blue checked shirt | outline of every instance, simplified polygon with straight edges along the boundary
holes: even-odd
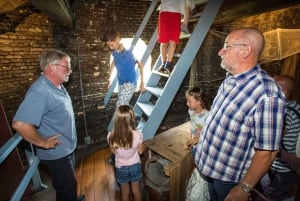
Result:
[[[196,153],[195,163],[201,173],[211,178],[238,183],[245,175],[250,165],[256,149],[269,150],[276,150],[280,149],[282,134],[283,123],[285,103],[285,98],[280,88],[270,76],[257,65],[250,70],[242,74],[236,75],[227,74],[226,78],[220,86],[201,134]]]

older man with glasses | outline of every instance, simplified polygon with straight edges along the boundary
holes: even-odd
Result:
[[[272,163],[280,148],[282,134],[285,104],[286,104],[285,98],[280,88],[270,76],[262,69],[258,63],[259,57],[264,45],[264,37],[260,30],[253,28],[242,28],[231,32],[227,37],[224,46],[218,53],[221,58],[221,67],[227,71],[226,77],[219,89],[207,119],[201,133],[197,150],[195,162],[199,172],[207,178],[211,200],[218,201],[241,200],[239,201],[247,200],[255,186],[266,172]]]
[[[75,171],[75,165],[74,152],[77,142],[77,135],[75,125],[75,118],[72,103],[69,95],[62,83],[69,82],[69,77],[72,72],[70,62],[70,58],[66,53],[56,50],[52,50],[45,53],[41,56],[40,65],[43,73],[31,86],[27,92],[23,101],[20,105],[13,119],[12,127],[27,141],[35,145],[37,154],[42,163],[48,168],[51,174],[53,186],[56,191],[56,201],[84,201],[85,197],[82,195],[77,196],[77,183]]]

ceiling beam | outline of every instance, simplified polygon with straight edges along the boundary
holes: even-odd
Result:
[[[271,0],[273,1],[265,0],[259,0],[245,1],[243,0],[239,1],[225,0],[222,7],[221,8],[219,13],[216,17],[214,24],[219,24],[226,23],[239,18],[246,17],[276,10],[289,7],[295,5],[300,4],[300,0]]]
[[[51,21],[64,26],[72,26],[73,24],[73,16],[68,4],[69,3],[65,1],[67,0],[53,0],[49,1],[41,0],[30,0],[31,5],[32,4],[43,13],[47,15]]]

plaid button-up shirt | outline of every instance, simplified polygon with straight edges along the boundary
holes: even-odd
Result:
[[[208,117],[203,128],[198,145],[195,162],[200,172],[208,177],[225,181],[239,182],[244,176],[250,165],[256,149],[269,150],[279,150],[281,143],[285,103],[285,98],[280,88],[268,74],[257,65],[249,71],[235,76],[228,74],[221,85],[215,98]]]

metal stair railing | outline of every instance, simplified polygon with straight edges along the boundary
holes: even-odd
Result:
[[[138,126],[138,127],[142,132],[144,136],[144,140],[150,139],[154,136],[162,121],[178,90],[193,61],[205,38],[222,4],[223,0],[209,0],[205,6],[204,10],[197,23],[194,30],[191,35],[187,42],[184,49],[175,66],[168,80],[163,88],[156,87],[159,81],[160,75],[155,72],[161,61],[158,60],[146,85],[146,90],[148,87],[148,91],[140,95],[134,107],[135,113],[141,116],[144,114],[148,117],[145,121],[142,117]],[[156,96],[157,100],[155,103],[151,102],[152,95]]]
[[[27,159],[29,164],[29,168],[27,170],[18,186],[10,199],[10,201],[20,201],[30,181],[32,180],[33,184],[33,189],[36,190],[40,190],[45,188],[47,187],[43,184],[41,182],[40,173],[39,175],[38,167],[40,160],[36,157],[34,153],[33,147],[31,144],[31,152],[27,151],[26,154]],[[0,164],[5,163],[5,159],[14,151],[23,138],[17,133],[16,133],[1,147],[0,148]]]

